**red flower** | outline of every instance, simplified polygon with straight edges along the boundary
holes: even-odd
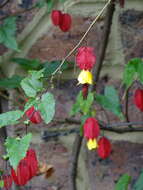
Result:
[[[13,178],[13,180],[17,185],[21,186],[25,185],[28,181],[30,177],[30,173],[29,168],[27,162],[27,161],[25,158],[21,160],[18,166],[16,172],[12,167],[11,172],[11,174]]]
[[[38,170],[38,163],[35,151],[32,149],[30,149],[27,151],[26,158],[29,169],[30,175],[30,179],[36,175]]]
[[[53,10],[51,14],[51,18],[54,25],[57,26],[60,24],[62,17],[62,12],[59,10]]]
[[[4,188],[7,190],[10,188],[11,188],[13,180],[11,175],[4,175],[3,178],[4,184]]]
[[[35,110],[34,106],[32,106],[32,107],[28,109],[25,113],[26,115],[32,123],[38,124],[41,123],[42,119],[40,113],[40,112]]]
[[[111,144],[109,140],[105,137],[101,137],[98,142],[98,147],[97,152],[100,158],[101,157],[103,159],[107,158],[110,154],[111,152]]]
[[[99,136],[100,130],[98,122],[95,118],[89,117],[91,118],[86,119],[86,120],[83,127],[84,127],[84,137],[88,140],[87,145],[88,149],[90,150],[98,147],[97,146],[96,138]]]
[[[60,29],[64,32],[66,32],[70,30],[72,22],[71,16],[69,14],[65,13],[66,14],[62,14],[62,17],[59,24]]]
[[[92,47],[81,47],[80,49],[79,47],[76,57],[76,62],[78,67],[82,70],[91,70],[96,62],[96,57],[95,55]]]
[[[135,91],[134,98],[134,103],[137,107],[139,110],[143,112],[143,90],[142,89],[138,89]]]
[[[11,174],[15,183],[20,186],[24,185],[33,177],[37,174],[38,168],[38,163],[35,151],[33,149],[29,149],[27,152],[26,157],[21,160],[18,166],[16,172],[12,167],[11,172]]]

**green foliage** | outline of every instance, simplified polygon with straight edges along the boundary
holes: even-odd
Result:
[[[34,97],[38,94],[37,93],[42,91],[43,89],[43,81],[42,83],[41,78],[43,78],[44,74],[43,76],[44,69],[37,71],[29,71],[29,75],[21,81],[21,86],[23,89],[25,93],[28,97]]]
[[[16,169],[18,165],[20,160],[24,158],[29,147],[30,142],[32,137],[32,134],[30,133],[26,135],[20,139],[21,138],[16,138],[8,137],[6,140],[5,144],[7,153],[9,157],[10,165],[15,169]]]
[[[4,186],[4,181],[2,180],[0,180],[0,188],[3,188]]]
[[[90,92],[91,93],[88,93],[87,99],[84,99],[81,90],[77,97],[76,102],[77,103],[73,104],[70,114],[72,116],[76,114],[81,111],[84,115],[87,115],[90,111],[90,109],[94,100],[94,93]]]
[[[12,88],[16,88],[20,87],[20,83],[23,78],[24,77],[17,76],[19,75],[15,75],[10,78],[5,78],[0,80],[0,87],[5,88],[11,89]]]
[[[104,95],[95,94],[97,95],[95,95],[96,99],[96,100],[103,108],[108,110],[110,111],[120,118],[123,119],[123,115],[122,113],[120,104],[118,95],[116,89],[112,86],[107,86],[105,87],[105,91]]]
[[[45,0],[47,5],[47,10],[49,14],[54,6],[55,2],[52,0]]]
[[[55,101],[53,95],[51,93],[47,92],[48,93],[43,94],[41,98],[41,100],[38,106],[38,110],[40,110],[41,115],[47,125],[53,118],[55,113]]]
[[[53,61],[51,62],[46,62],[42,64],[45,69],[45,76],[48,77],[60,66],[61,62],[62,61]],[[61,70],[62,71],[63,71],[67,69],[68,69],[69,65],[72,65],[72,63],[68,62],[66,62],[62,65]]]
[[[4,44],[7,48],[10,48],[17,51],[19,50],[17,44],[15,37],[16,27],[16,18],[14,17],[10,17],[6,19],[5,19],[3,24],[0,27],[0,43]]]
[[[24,69],[28,71],[29,70],[38,70],[42,69],[42,66],[39,60],[37,59],[32,59],[18,58],[14,58],[10,61],[12,61],[19,65]]]
[[[143,188],[143,169],[138,179],[133,188],[133,190],[142,190]]]
[[[134,80],[138,78],[143,84],[143,61],[139,58],[134,58],[132,59],[125,65],[125,69],[123,75],[123,84],[127,85],[126,86],[126,88],[129,88],[131,84],[132,84]]]
[[[23,112],[19,110],[15,110],[17,111],[11,111],[4,113],[0,114],[0,128],[5,126],[10,125],[17,124],[19,119],[23,116]]]
[[[127,175],[129,174],[123,174],[125,175],[121,176],[116,185],[114,190],[127,190],[128,188],[128,186],[131,180],[131,176]]]

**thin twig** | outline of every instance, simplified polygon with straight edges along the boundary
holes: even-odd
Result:
[[[61,68],[64,63],[68,57],[74,53],[74,52],[79,46],[85,38],[93,26],[98,20],[101,16],[109,4],[110,4],[111,0],[108,0],[108,1],[103,8],[96,17],[90,25],[89,27],[80,40],[77,44],[67,55],[62,61],[58,68],[52,73],[52,79],[53,77]]]

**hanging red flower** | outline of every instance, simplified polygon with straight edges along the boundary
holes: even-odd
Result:
[[[76,57],[76,63],[78,67],[82,70],[91,70],[96,62],[96,57],[94,53],[94,51],[92,47],[80,47],[78,50]]]
[[[52,22],[55,26],[58,26],[60,24],[62,17],[62,12],[59,10],[53,10],[51,14],[51,18]]]
[[[83,127],[84,129],[84,137],[88,140],[87,145],[87,146],[89,150],[97,148],[97,144],[96,139],[99,135],[100,133],[100,128],[98,122],[95,118],[89,117],[91,118],[86,119],[86,120]]]
[[[36,176],[38,169],[38,163],[35,151],[33,149],[29,149],[27,152],[26,157],[22,159],[19,163],[16,172],[12,167],[11,172],[11,173],[13,180],[17,185],[22,186],[26,184],[32,177]]]
[[[139,110],[143,112],[143,90],[142,89],[138,89],[135,91],[134,98],[134,103],[137,107]]]
[[[30,177],[30,173],[28,164],[26,159],[25,158],[21,160],[18,166],[16,172],[12,167],[11,172],[11,174],[13,178],[13,180],[15,183],[16,184],[20,186],[21,186],[25,185],[28,181]]]
[[[107,156],[108,158],[111,152],[111,144],[109,140],[105,137],[101,137],[98,142],[98,147],[97,152],[100,158],[101,157],[103,159],[107,158]]]
[[[29,169],[30,177],[29,179],[30,179],[36,175],[38,170],[38,161],[36,155],[35,150],[31,149],[30,148],[27,152],[25,160],[26,158]]]
[[[2,177],[4,184],[4,188],[7,190],[11,188],[13,180],[11,175],[5,175]]]
[[[42,118],[41,117],[40,112],[35,110],[34,106],[32,106],[32,107],[28,109],[25,113],[26,115],[32,123],[38,124],[42,122]]]
[[[70,30],[72,22],[71,16],[67,13],[63,14],[62,13],[62,17],[59,24],[60,29],[64,32],[66,32]]]

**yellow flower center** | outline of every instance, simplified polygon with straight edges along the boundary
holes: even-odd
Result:
[[[87,146],[89,150],[96,149],[98,146],[96,139],[89,139],[87,143]]]
[[[91,72],[87,70],[82,70],[79,75],[78,78],[79,84],[87,84],[85,83],[89,84],[92,84],[93,82],[93,77]]]

